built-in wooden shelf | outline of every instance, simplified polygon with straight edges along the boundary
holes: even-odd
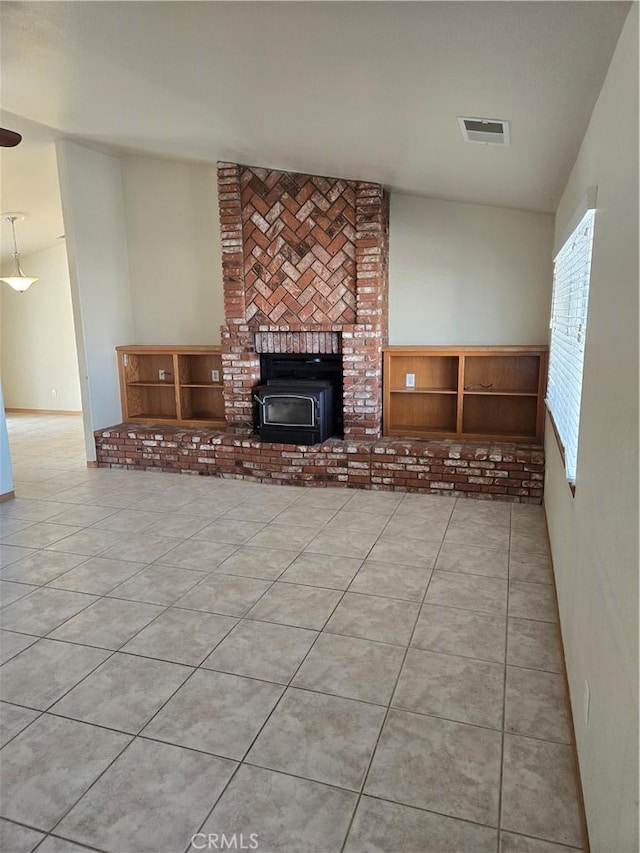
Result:
[[[225,426],[222,373],[221,346],[117,346],[123,421],[148,422],[166,424]],[[215,372],[217,380],[212,379]]]
[[[431,388],[392,388],[390,393],[417,394],[450,394],[457,395],[457,390],[446,390]]]
[[[175,383],[166,381],[132,381],[125,383],[131,387],[158,387],[171,388],[175,387]]]
[[[523,442],[541,442],[545,423],[543,405],[547,371],[547,347],[501,347],[388,347],[384,349],[384,435],[432,438],[436,437],[476,440],[509,440]],[[413,385],[408,381],[407,374],[412,377]]]
[[[537,392],[508,391],[506,390],[476,390],[464,389],[464,394],[470,396],[506,396],[529,397],[538,397]]]

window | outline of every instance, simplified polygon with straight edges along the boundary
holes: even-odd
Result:
[[[547,399],[547,405],[563,451],[567,478],[573,486],[576,481],[578,444],[584,357],[595,210],[595,193],[592,192],[576,217],[581,216],[578,223],[555,257],[551,319],[551,337]]]

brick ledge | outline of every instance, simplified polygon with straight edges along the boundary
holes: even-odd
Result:
[[[218,430],[124,423],[94,432],[99,467],[168,471],[307,486],[337,486],[378,490],[396,490],[538,504],[542,501],[544,470],[544,452],[542,446],[504,442],[493,443],[388,438],[353,440],[334,439],[312,446],[261,442],[256,436],[234,434]]]

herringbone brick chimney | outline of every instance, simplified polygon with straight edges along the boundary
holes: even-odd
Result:
[[[341,352],[343,357],[345,438],[375,438],[381,435],[382,405],[382,347],[387,343],[388,315],[388,197],[380,185],[224,163],[217,164],[226,326],[222,327],[226,419],[228,427],[243,434],[252,428],[252,389],[260,380],[259,352]]]

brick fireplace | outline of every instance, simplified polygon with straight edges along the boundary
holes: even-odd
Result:
[[[226,425],[225,430],[132,424],[122,424],[95,432],[98,465],[227,477],[285,484],[408,491],[540,504],[544,477],[544,454],[541,446],[382,438],[382,347],[387,343],[389,199],[380,185],[298,174],[219,162],[218,175],[225,315],[222,331],[224,396]],[[301,353],[342,355],[344,440],[335,438],[309,446],[261,441],[253,433],[253,390],[260,382],[260,355],[266,353]]]
[[[225,316],[226,323],[222,328],[225,415],[228,429],[237,434],[249,434],[253,427],[252,389],[260,380],[260,353],[337,353],[342,354],[344,431],[346,440],[375,439],[382,435],[382,348],[388,341],[388,240],[389,218],[388,196],[381,185],[279,171],[219,162],[218,177]]]

